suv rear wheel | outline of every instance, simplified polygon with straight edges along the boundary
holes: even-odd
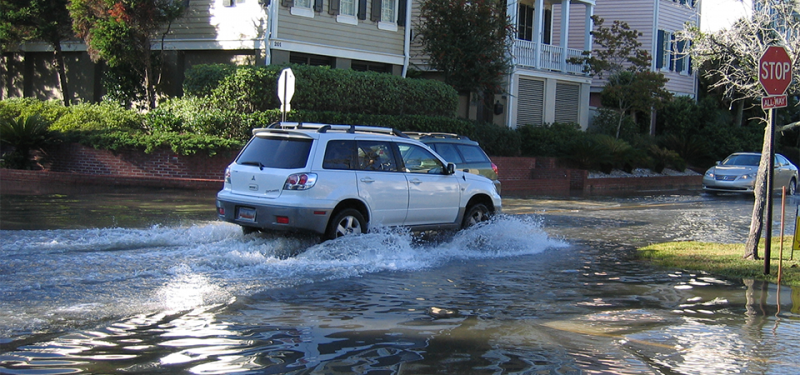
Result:
[[[463,220],[462,229],[470,227],[480,222],[485,221],[489,219],[489,210],[484,204],[478,203],[469,207]]]
[[[362,233],[366,233],[367,225],[363,215],[357,209],[348,208],[337,213],[329,223],[326,235],[326,239],[333,239],[347,235]]]

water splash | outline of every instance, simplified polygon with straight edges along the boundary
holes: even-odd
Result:
[[[369,233],[318,243],[314,237],[281,235],[242,235],[238,226],[217,222],[180,227],[153,226],[146,229],[113,228],[109,229],[28,231],[3,231],[0,243],[0,282],[5,290],[0,299],[0,338],[60,329],[64,324],[79,325],[93,321],[161,311],[179,311],[206,305],[224,303],[237,296],[246,296],[273,289],[389,271],[411,272],[436,267],[454,260],[483,259],[538,254],[549,248],[565,246],[565,242],[551,238],[543,231],[541,220],[533,216],[499,216],[490,221],[456,233],[440,233],[431,241],[399,228],[377,228]]]

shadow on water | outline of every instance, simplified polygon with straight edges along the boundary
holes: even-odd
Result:
[[[299,237],[242,234],[236,226],[214,220],[213,196],[154,191],[141,193],[112,191],[39,198],[54,199],[69,207],[98,207],[97,218],[124,207],[143,216],[131,215],[129,225],[96,225],[66,209],[61,213],[74,219],[41,224],[40,215],[27,216],[29,228],[7,229],[5,194],[0,260],[0,374],[118,373],[387,374],[643,374],[798,374],[796,337],[800,334],[800,291],[750,281],[726,280],[698,272],[657,269],[634,259],[635,246],[652,242],[684,239],[735,240],[749,218],[748,200],[689,196],[588,199],[505,199],[506,214],[489,223],[447,236],[419,239],[402,230],[383,228],[369,234],[320,243]],[[197,208],[178,214],[170,212],[185,204]]]

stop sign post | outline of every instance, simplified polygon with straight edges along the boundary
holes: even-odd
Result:
[[[774,171],[774,135],[775,123],[774,108],[786,107],[787,101],[785,93],[792,80],[792,64],[791,59],[784,47],[776,46],[769,46],[764,52],[759,60],[758,71],[759,82],[768,95],[762,98],[762,109],[770,109],[769,133],[769,159],[767,165],[766,194],[766,218],[764,258],[764,274],[768,275],[770,271],[772,217],[772,194]]]

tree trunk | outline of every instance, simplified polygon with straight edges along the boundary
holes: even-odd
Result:
[[[148,109],[152,110],[156,108],[156,101],[155,94],[154,85],[152,77],[153,73],[150,48],[146,48],[145,51],[144,62],[145,60],[145,74],[144,79],[146,94],[145,92]],[[149,39],[147,44],[149,47]]]
[[[736,107],[735,108],[735,114],[734,125],[737,127],[742,127],[743,125],[744,100],[740,100],[735,103]]]
[[[774,136],[770,130],[771,126],[768,124],[765,129],[764,140],[762,148],[761,158],[754,189],[755,198],[751,220],[750,229],[747,241],[745,245],[744,259],[751,259],[756,260],[760,259],[758,255],[758,245],[761,238],[762,228],[765,220],[764,215],[765,208],[767,203],[766,199],[767,195],[767,176],[770,152],[769,147],[772,137]],[[771,221],[771,218],[766,219]]]
[[[67,80],[65,62],[63,52],[60,45],[60,41],[56,41],[51,43],[54,48],[54,55],[56,67],[63,99],[64,105],[68,107],[71,103],[72,96],[69,88]]]

